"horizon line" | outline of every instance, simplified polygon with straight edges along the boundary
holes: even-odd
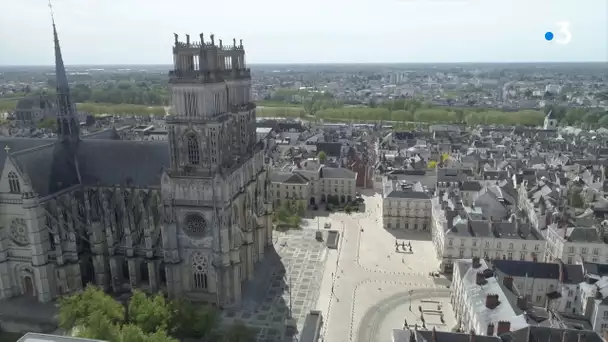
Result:
[[[268,65],[435,65],[458,64],[595,64],[608,63],[608,61],[588,60],[590,61],[495,61],[473,62],[467,62],[463,61],[457,62],[254,62],[248,63],[249,66]],[[140,64],[124,63],[125,64],[116,63],[106,64],[82,63],[80,64],[66,64],[66,67],[100,66],[112,67],[113,66],[159,66],[172,65],[172,63],[144,63]],[[0,64],[0,68],[7,67],[46,67],[53,68],[54,64]]]

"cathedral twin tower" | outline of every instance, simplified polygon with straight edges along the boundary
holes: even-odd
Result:
[[[186,294],[190,297],[212,302],[218,301],[221,306],[237,304],[241,301],[241,285],[244,280],[253,279],[255,264],[264,257],[265,247],[272,243],[272,229],[267,198],[267,179],[264,158],[263,144],[256,139],[255,105],[251,101],[251,74],[245,63],[245,51],[241,42],[226,46],[211,35],[208,42],[201,33],[199,41],[193,42],[187,34],[185,43],[176,35],[173,49],[174,69],[169,74],[173,105],[166,121],[169,132],[170,166],[161,179],[162,198],[165,204],[165,228],[163,232],[163,246],[169,266],[167,275],[168,289],[177,295]]]

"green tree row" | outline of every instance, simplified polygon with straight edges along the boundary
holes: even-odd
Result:
[[[545,113],[552,111],[556,118],[562,126],[574,126],[588,128],[597,128],[601,127],[608,128],[608,111],[600,108],[566,108],[566,107],[550,105],[544,108]]]
[[[76,106],[78,110],[95,115],[107,114],[116,115],[136,115],[145,116],[150,115],[157,116],[161,116],[165,115],[165,108],[158,106],[152,106],[128,104],[118,104],[96,103],[78,103]]]
[[[220,328],[220,319],[216,310],[208,305],[195,305],[191,302],[183,300],[169,301],[160,294],[150,296],[138,290],[134,291],[127,305],[116,300],[95,286],[88,286],[84,291],[61,299],[59,306],[59,327],[67,332],[71,332],[75,336],[112,342],[177,342],[181,340],[191,338],[203,341],[232,342],[249,342],[255,339],[254,332],[239,322],[225,329]]]
[[[159,84],[152,84],[148,82],[136,82],[122,81],[117,83],[109,82],[92,87],[87,84],[80,83],[72,87],[71,92],[73,101],[78,103],[87,102],[121,104],[129,104],[153,106],[165,106],[169,104],[170,99],[167,86]]]

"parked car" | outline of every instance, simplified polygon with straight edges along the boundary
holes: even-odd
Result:
[[[327,222],[324,224],[324,228],[328,229],[331,228],[331,223]]]

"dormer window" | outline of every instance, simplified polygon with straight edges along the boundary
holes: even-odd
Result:
[[[11,171],[10,173],[9,171],[8,177],[10,193],[14,193],[16,194],[21,193],[20,186],[19,178],[15,172]]]

